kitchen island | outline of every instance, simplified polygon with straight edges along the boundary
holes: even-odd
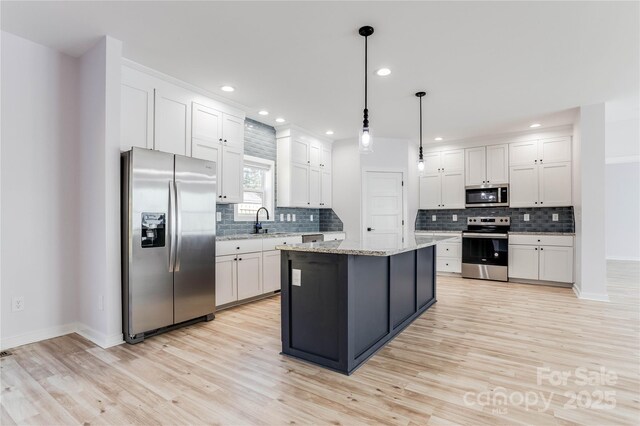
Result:
[[[369,243],[349,240],[299,244],[275,247],[281,251],[281,301],[282,353],[349,375],[436,302],[436,266],[435,245],[452,238],[416,235],[392,248]]]

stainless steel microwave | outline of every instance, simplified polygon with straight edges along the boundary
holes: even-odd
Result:
[[[486,207],[509,206],[509,185],[505,184],[500,185],[481,185],[467,186],[465,190],[465,203],[466,207]]]

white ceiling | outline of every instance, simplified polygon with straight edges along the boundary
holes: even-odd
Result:
[[[442,135],[446,140],[527,129],[531,122],[540,121],[545,127],[569,123],[574,115],[569,108],[623,97],[637,99],[639,87],[639,2],[212,2],[1,2],[1,23],[2,29],[77,57],[106,33],[122,41],[125,57],[245,105],[250,116],[273,125],[276,115],[319,134],[332,128],[335,140],[355,136],[362,120],[363,96],[363,39],[356,32],[361,25],[373,25],[376,33],[370,37],[370,120],[374,136],[416,139],[418,132],[418,102],[413,93],[424,89],[425,142]],[[372,72],[384,65],[392,69],[392,75],[381,79]],[[223,94],[218,88],[226,83],[236,87],[236,92]],[[260,108],[272,113],[266,119],[256,114]]]

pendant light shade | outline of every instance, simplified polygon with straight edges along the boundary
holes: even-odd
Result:
[[[371,135],[371,130],[369,126],[368,95],[368,37],[373,34],[374,30],[372,26],[364,26],[359,29],[359,34],[365,38],[365,55],[364,78],[364,95],[365,93],[364,99],[363,124],[359,136],[359,147],[361,153],[367,153],[372,152],[373,142]]]
[[[419,155],[417,165],[418,170],[421,174],[423,172],[425,167],[423,155],[422,136],[422,99],[426,94],[426,92],[418,92],[414,95],[419,98],[419,112],[420,124],[419,126],[420,130],[419,151]]]

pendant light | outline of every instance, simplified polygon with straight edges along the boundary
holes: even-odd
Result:
[[[419,156],[417,164],[418,171],[422,173],[425,167],[423,155],[422,136],[422,99],[426,94],[426,92],[418,92],[414,95],[419,98],[420,112],[420,131],[419,152]]]
[[[369,126],[368,111],[368,46],[367,42],[369,36],[373,34],[374,28],[370,26],[364,26],[359,29],[359,34],[365,38],[365,58],[364,77],[365,89],[363,118],[363,124],[361,132],[360,130],[359,143],[360,151],[363,153],[367,153],[372,152],[372,140]]]

